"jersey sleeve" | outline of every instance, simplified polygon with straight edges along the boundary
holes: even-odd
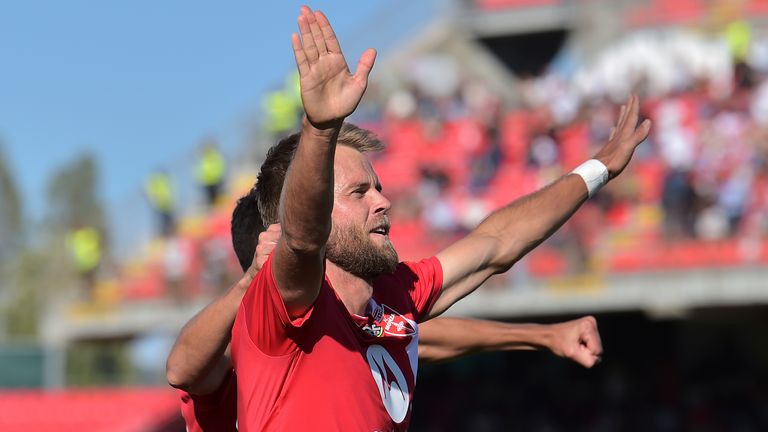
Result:
[[[237,403],[236,380],[234,372],[230,371],[218,389],[213,393],[206,395],[193,395],[180,390],[182,416],[187,426],[187,432],[237,432]]]
[[[252,282],[246,293],[240,306],[244,316],[248,334],[252,342],[265,354],[275,356],[283,355],[294,351],[297,347],[293,340],[302,333],[302,329],[313,312],[314,304],[300,318],[290,319],[272,271],[272,254],[264,264]]]
[[[415,307],[414,316],[417,322],[421,322],[425,320],[440,295],[443,283],[443,272],[442,267],[437,257],[432,257],[416,262],[405,262],[403,264],[407,272],[404,277],[408,279],[407,283],[410,285],[408,290]]]

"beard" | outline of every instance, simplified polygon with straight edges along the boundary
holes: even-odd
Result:
[[[370,281],[381,275],[393,273],[398,263],[398,255],[387,237],[384,245],[377,245],[370,239],[369,234],[356,226],[341,228],[334,223],[327,245],[326,258],[343,270],[365,280]]]

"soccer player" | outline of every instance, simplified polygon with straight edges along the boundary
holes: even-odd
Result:
[[[639,102],[633,95],[623,109],[612,137],[591,160],[549,186],[494,212],[467,236],[432,257],[413,263],[400,263],[388,237],[390,205],[364,152],[379,150],[382,145],[368,132],[342,122],[355,110],[365,90],[376,55],[372,49],[363,53],[354,75],[350,73],[331,25],[323,14],[303,7],[298,20],[301,36],[293,34],[292,41],[300,76],[302,101],[306,115],[294,149],[289,138],[272,148],[261,168],[256,189],[260,209],[278,207],[282,235],[244,296],[232,330],[232,359],[237,377],[237,413],[240,430],[310,430],[401,431],[408,427],[417,372],[418,323],[439,315],[494,274],[507,271],[516,261],[554,232],[593,192],[624,169],[637,145],[646,138],[651,124],[647,120],[638,126]]]
[[[181,390],[182,413],[189,432],[223,432],[236,430],[236,378],[232,370],[228,347],[231,329],[239,303],[253,278],[271,253],[279,238],[279,225],[272,225],[264,231],[253,190],[240,199],[233,213],[232,224],[232,239],[239,261],[245,273],[241,280],[226,293],[201,311],[183,329],[169,357],[167,366],[169,383]],[[545,348],[560,356],[571,359],[586,367],[590,367],[596,363],[589,350],[580,349],[581,345],[589,345],[592,351],[600,352],[600,340],[594,317],[586,317],[576,320],[552,325],[516,324],[457,318],[436,318],[420,325],[419,361],[446,361],[477,352],[536,349]]]

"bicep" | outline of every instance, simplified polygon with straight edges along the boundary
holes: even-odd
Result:
[[[272,272],[280,294],[291,319],[298,317],[307,312],[318,296],[324,276],[324,248],[318,253],[301,253],[291,248],[282,237],[276,245],[273,259]]]
[[[488,235],[473,233],[452,244],[437,255],[443,270],[443,286],[439,297],[430,313],[430,318],[440,315],[452,305],[472,292],[498,270],[491,265],[498,249],[498,239]]]

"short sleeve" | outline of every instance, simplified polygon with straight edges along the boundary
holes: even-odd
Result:
[[[415,307],[414,316],[417,322],[421,322],[425,320],[440,295],[443,283],[443,274],[442,267],[438,258],[434,256],[417,262],[405,262],[403,265],[408,273],[403,276],[410,280],[405,282],[410,284],[408,291]]]
[[[296,349],[296,345],[293,341],[301,332],[302,328],[311,315],[314,305],[302,316],[295,319],[290,319],[272,271],[272,255],[269,257],[255,277],[247,291],[240,306],[245,318],[245,322],[250,339],[264,354],[275,356],[284,355]]]
[[[230,371],[227,375],[219,388],[213,393],[206,395],[193,395],[180,390],[182,416],[187,426],[187,432],[237,432],[237,401],[236,380],[234,371]]]

